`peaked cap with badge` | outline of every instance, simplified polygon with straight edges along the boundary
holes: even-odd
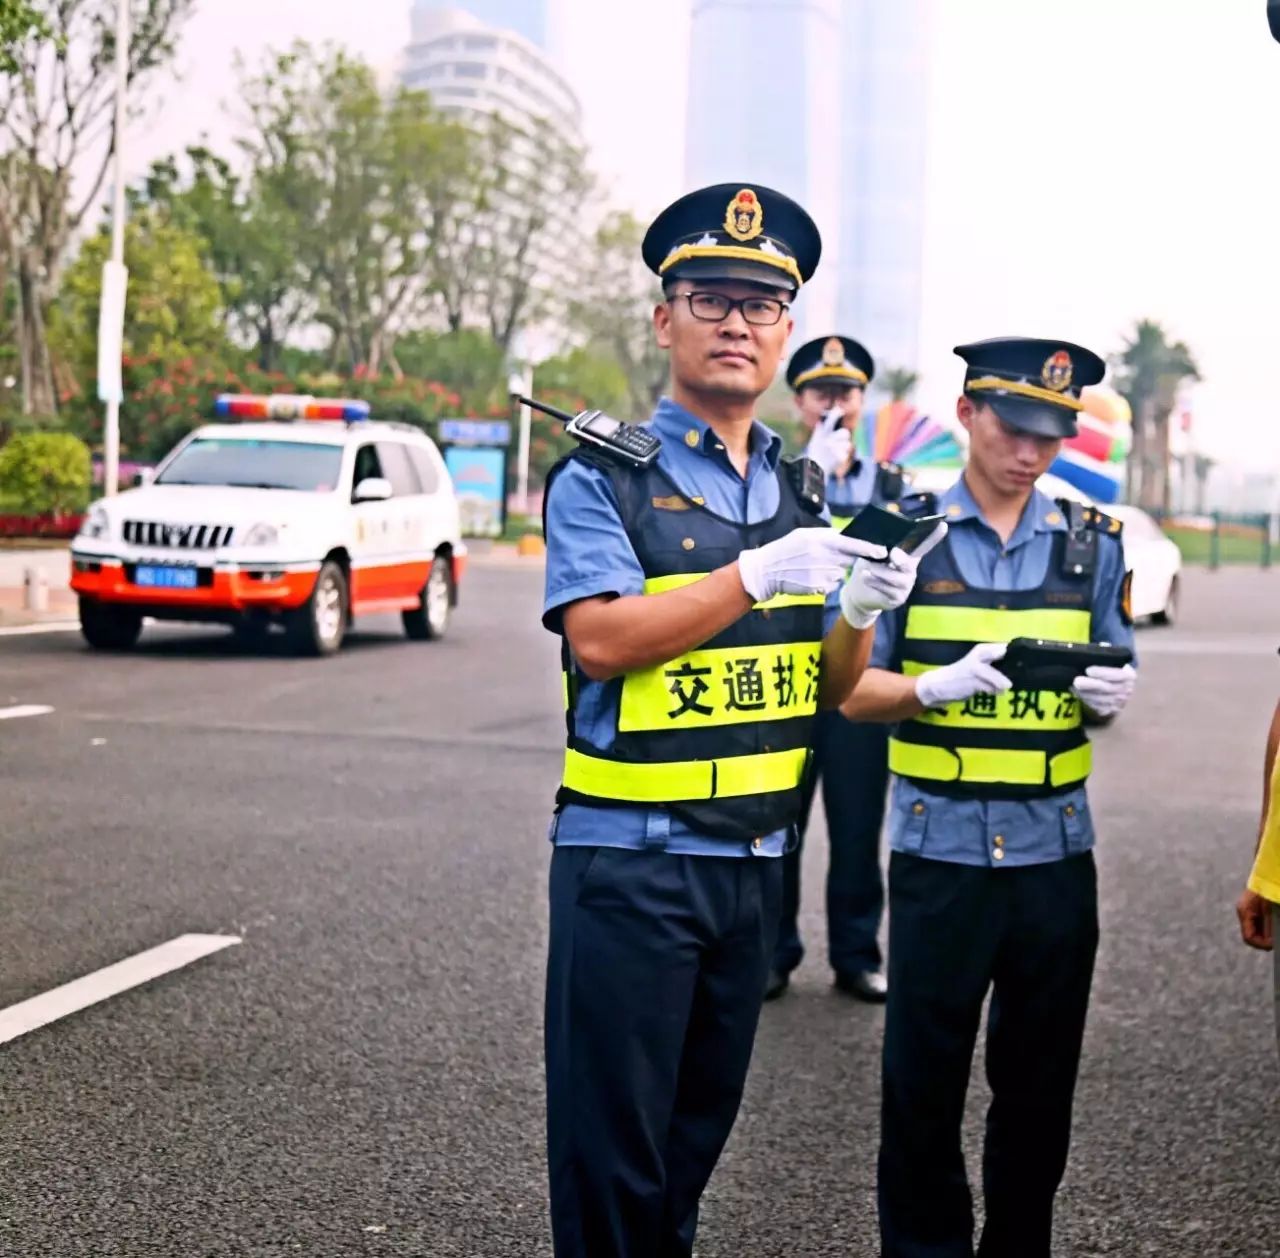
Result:
[[[862,344],[852,338],[833,336],[815,338],[799,347],[791,357],[786,374],[787,383],[793,391],[798,391],[808,385],[832,384],[841,387],[866,387],[875,376],[874,359]]]
[[[710,186],[684,195],[660,213],[650,226],[641,245],[645,264],[664,281],[675,278],[737,280],[795,292],[814,274],[821,254],[821,237],[810,215],[791,198],[761,185],[735,183]]]
[[[1080,398],[1081,388],[1101,382],[1107,366],[1099,355],[1074,343],[1038,338],[1005,337],[989,339],[955,347],[954,352],[967,363],[963,392],[989,405],[1006,424],[1032,434],[1052,438],[1068,438],[1077,434],[1077,415],[1083,408]]]

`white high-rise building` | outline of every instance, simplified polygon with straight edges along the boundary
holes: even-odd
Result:
[[[553,143],[583,149],[580,103],[572,89],[539,48],[518,31],[490,26],[468,11],[427,0],[417,0],[411,14],[411,39],[400,74],[405,86],[426,90],[437,107],[480,128],[496,116],[519,132],[506,158],[517,182],[526,178],[553,219],[551,228],[541,231],[530,255],[539,284],[555,301],[567,298],[576,288],[583,246],[582,206],[576,196],[556,197],[547,169],[538,168],[545,152],[531,137],[544,128]],[[557,349],[563,323],[554,316],[539,320],[539,327],[521,326],[516,342],[527,348],[519,355],[540,357]],[[512,192],[513,222],[520,217],[519,191]]]

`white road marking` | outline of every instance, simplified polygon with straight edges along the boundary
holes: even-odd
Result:
[[[21,636],[73,631],[80,628],[79,621],[56,621],[54,622],[44,622],[28,625],[23,625],[0,627],[0,637],[15,636]]]
[[[19,1003],[0,1010],[0,1045],[85,1008],[194,962],[217,951],[242,942],[240,936],[186,934]]]
[[[14,719],[44,715],[54,712],[54,707],[46,705],[19,705],[0,709],[0,721]]]

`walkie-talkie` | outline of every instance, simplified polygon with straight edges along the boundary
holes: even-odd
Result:
[[[657,458],[661,447],[661,440],[642,427],[617,420],[598,410],[584,410],[574,416],[556,407],[517,395],[517,401],[564,422],[568,434],[581,443],[597,447],[637,468],[644,469],[652,465]]]

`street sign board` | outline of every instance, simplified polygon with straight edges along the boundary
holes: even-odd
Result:
[[[439,438],[445,444],[468,445],[504,446],[510,444],[511,428],[510,422],[502,420],[441,419],[438,426]]]

